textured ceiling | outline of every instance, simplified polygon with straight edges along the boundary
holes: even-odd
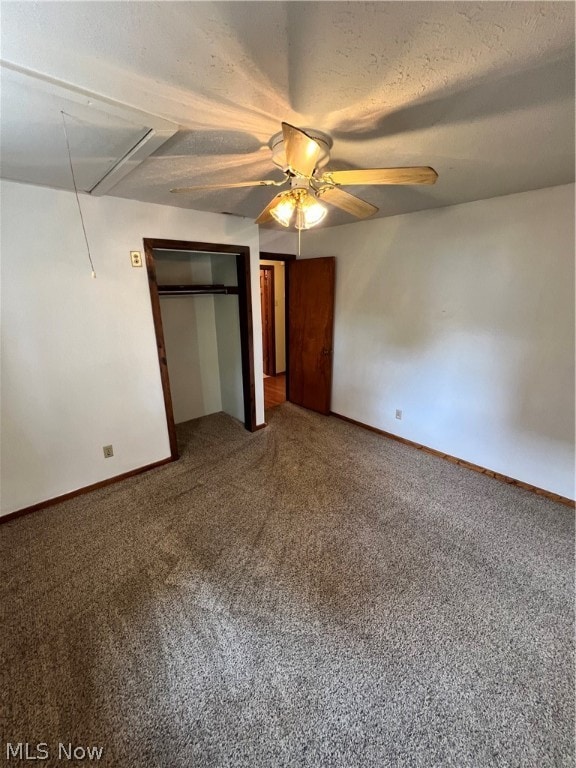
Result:
[[[284,120],[301,127],[314,127],[330,134],[334,141],[329,169],[431,164],[440,175],[435,187],[357,187],[349,190],[378,206],[382,216],[448,205],[574,181],[574,4],[570,2],[119,2],[2,2],[2,59],[179,123],[182,130],[111,190],[112,195],[209,211],[230,212],[254,218],[275,193],[265,188],[199,192],[189,197],[170,195],[170,187],[282,177],[272,164],[267,142]],[[5,130],[26,134],[26,110],[20,122],[13,112]],[[331,209],[327,225],[353,221],[347,214]],[[18,169],[11,165],[11,178],[18,179]]]

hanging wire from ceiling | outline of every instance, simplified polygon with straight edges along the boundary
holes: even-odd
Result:
[[[64,131],[70,168],[74,189],[80,217],[87,250],[88,258],[91,268],[91,277],[95,279],[96,276],[85,225],[79,197],[75,175],[72,160],[68,133],[66,121],[66,116],[73,117],[61,110]]]

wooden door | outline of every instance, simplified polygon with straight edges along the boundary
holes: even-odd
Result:
[[[270,376],[276,376],[275,343],[275,307],[274,284],[274,268],[272,265],[260,266],[260,287],[262,322],[263,360],[263,367],[264,373]]]
[[[330,413],[332,376],[332,359],[335,274],[335,257],[289,261],[288,270],[288,400],[296,404],[324,414]]]

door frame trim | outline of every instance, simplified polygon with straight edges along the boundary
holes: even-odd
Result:
[[[238,281],[238,294],[244,409],[244,424],[246,429],[253,432],[257,429],[256,418],[252,304],[250,270],[250,250],[249,246],[149,238],[143,238],[145,256],[153,319],[170,446],[171,459],[175,460],[179,458],[170,386],[161,311],[157,283],[154,250],[195,251],[221,253],[235,255]]]

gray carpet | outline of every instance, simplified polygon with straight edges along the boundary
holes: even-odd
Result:
[[[568,508],[332,418],[324,418],[286,404],[269,413],[269,428],[251,435],[222,413],[180,426],[181,461],[0,527],[2,695],[2,740],[48,742],[52,757],[41,765],[72,764],[55,759],[58,742],[105,747],[99,765],[144,768],[279,768],[285,766],[316,768],[548,767],[573,765],[573,514]]]

